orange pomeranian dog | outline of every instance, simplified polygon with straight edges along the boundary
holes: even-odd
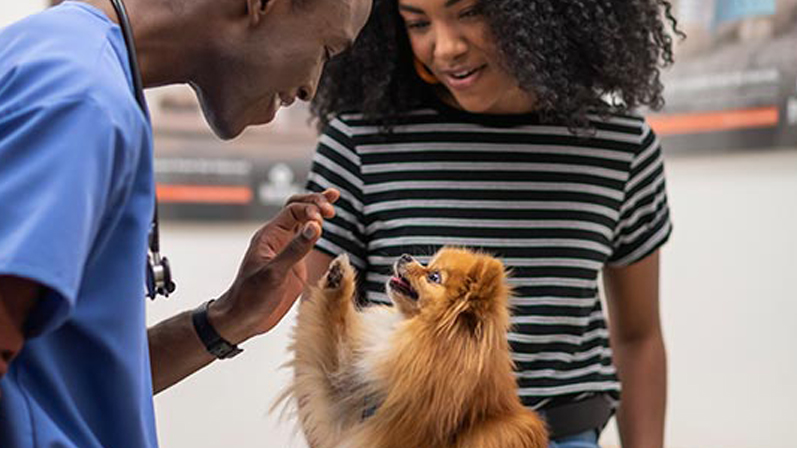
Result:
[[[406,254],[395,263],[393,276],[387,284],[387,290],[396,307],[378,306],[357,310],[354,305],[355,273],[346,255],[336,258],[312,295],[300,304],[294,338],[293,383],[288,393],[296,401],[300,423],[311,446],[422,447],[547,447],[547,435],[544,424],[535,413],[525,408],[518,399],[506,333],[509,326],[509,290],[503,265],[496,258],[462,249],[444,248],[425,267]]]

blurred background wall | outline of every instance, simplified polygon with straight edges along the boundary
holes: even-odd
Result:
[[[666,442],[671,446],[704,447],[797,446],[797,324],[797,147],[784,137],[779,124],[746,126],[729,129],[693,130],[664,137],[668,188],[675,230],[663,253],[662,316],[669,357],[670,386]],[[159,194],[168,218],[163,225],[162,244],[173,265],[179,287],[176,296],[147,305],[150,324],[223,293],[232,279],[251,235],[286,196],[300,187],[312,155],[314,135],[301,104],[280,113],[276,123],[250,131],[233,143],[221,143],[212,137],[197,113],[191,92],[184,88],[171,88],[149,93],[155,125]],[[291,419],[269,411],[290,374],[279,366],[288,359],[285,349],[294,318],[294,310],[271,334],[246,343],[242,357],[217,363],[155,398],[161,445],[175,447],[303,446],[304,442]],[[766,38],[779,44],[772,57],[787,71],[797,69],[794,48],[789,42],[793,26],[758,16],[733,21],[705,7],[709,2],[682,0],[687,29],[695,38],[679,50],[685,62],[667,75],[668,86],[686,78],[680,74],[702,76],[715,70],[738,71],[773,68],[761,59]],[[795,85],[776,88],[758,85],[745,87],[745,93],[758,88],[756,100],[782,98],[785,103],[728,106],[730,112],[758,107],[776,107],[778,119],[788,118]],[[0,27],[45,7],[48,2],[35,0],[0,0]],[[718,107],[698,106],[674,98],[669,107],[651,120],[680,126],[684,114],[717,112]],[[612,425],[601,440],[604,445],[620,445]],[[672,88],[676,93],[706,85],[694,80]],[[777,5],[791,11],[797,0],[777,0]],[[731,102],[750,97],[725,91]],[[729,66],[725,58],[744,62],[742,67]]]
[[[28,0],[20,1],[8,0],[2,2],[2,7],[0,7],[0,27],[4,26],[21,18],[45,7],[49,2],[45,0]]]

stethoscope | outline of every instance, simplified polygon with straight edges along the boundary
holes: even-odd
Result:
[[[155,209],[148,239],[149,248],[147,257],[146,280],[147,296],[153,300],[159,295],[166,297],[176,289],[176,285],[173,280],[168,259],[160,255],[158,210],[156,198]],[[127,13],[122,0],[111,0],[119,20],[119,24],[125,41],[133,83],[133,89],[136,100],[143,113],[147,115],[142,81],[136,53],[132,31]]]

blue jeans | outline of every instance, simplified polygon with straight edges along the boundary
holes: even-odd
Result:
[[[596,448],[600,447],[598,444],[599,433],[595,430],[590,430],[581,433],[567,436],[552,440],[548,443],[550,448]]]

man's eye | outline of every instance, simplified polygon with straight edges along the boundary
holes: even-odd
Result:
[[[439,272],[434,272],[428,273],[427,277],[428,281],[432,283],[439,284],[442,282],[442,277]]]

